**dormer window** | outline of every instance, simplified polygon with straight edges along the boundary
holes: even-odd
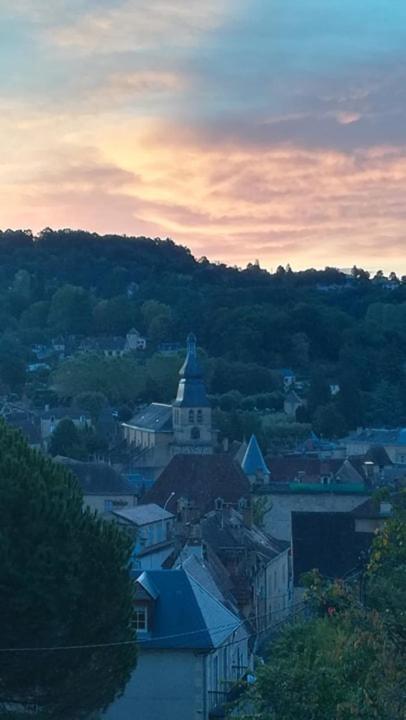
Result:
[[[148,629],[148,612],[147,607],[143,606],[135,607],[134,618],[135,628],[137,632],[146,632]]]

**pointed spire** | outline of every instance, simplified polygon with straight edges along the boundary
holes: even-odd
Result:
[[[202,370],[197,355],[197,342],[196,337],[193,333],[189,333],[187,340],[187,352],[185,361],[179,372],[180,378],[176,400],[174,404],[177,406],[192,407],[208,407],[209,403],[207,397]]]
[[[197,353],[197,343],[196,336],[192,333],[190,333],[187,338],[187,352],[185,361],[179,372],[180,377],[185,379],[202,378],[203,373],[198,360]]]
[[[266,477],[270,477],[270,471],[265,462],[263,455],[256,439],[255,435],[252,435],[249,442],[248,446],[241,464],[243,470],[247,476],[253,476],[262,475]]]

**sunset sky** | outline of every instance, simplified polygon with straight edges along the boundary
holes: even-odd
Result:
[[[294,268],[357,265],[406,272],[406,0],[0,0],[0,227],[41,229],[46,226],[81,228],[94,231],[168,237],[191,248],[194,254],[242,266],[258,258],[265,268],[290,263]]]

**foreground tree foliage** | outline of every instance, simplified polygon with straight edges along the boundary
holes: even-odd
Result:
[[[315,572],[308,575],[309,600],[317,616],[310,621],[289,627],[273,645],[269,662],[259,670],[256,684],[250,698],[256,710],[254,717],[265,720],[404,720],[406,703],[406,514],[402,499],[395,515],[384,527],[375,540],[368,568],[361,572],[361,602],[359,598],[359,588],[348,588],[341,583],[330,583]]]
[[[113,645],[133,640],[132,619],[132,585],[127,571],[131,550],[128,538],[113,524],[106,523],[82,507],[82,496],[75,480],[66,470],[28,448],[18,433],[0,424],[0,484],[2,501],[0,507],[0,646],[9,650],[0,652],[0,709],[6,717],[18,718],[37,714],[43,720],[77,720],[89,717],[109,704],[124,688],[136,661],[135,645]],[[38,650],[38,648],[61,648],[78,646],[70,649]],[[110,643],[111,647],[82,647]]]

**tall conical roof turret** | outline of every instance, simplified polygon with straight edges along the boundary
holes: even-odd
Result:
[[[196,337],[193,333],[189,333],[187,340],[187,353],[185,361],[179,372],[180,378],[177,395],[174,405],[180,407],[180,406],[193,408],[196,407],[209,407],[209,402],[207,396],[203,377],[203,373],[197,355],[197,342]]]
[[[241,465],[243,470],[247,476],[254,476],[261,475],[269,478],[270,474],[270,471],[266,464],[262,453],[257,441],[255,435],[252,435],[243,459]]]

